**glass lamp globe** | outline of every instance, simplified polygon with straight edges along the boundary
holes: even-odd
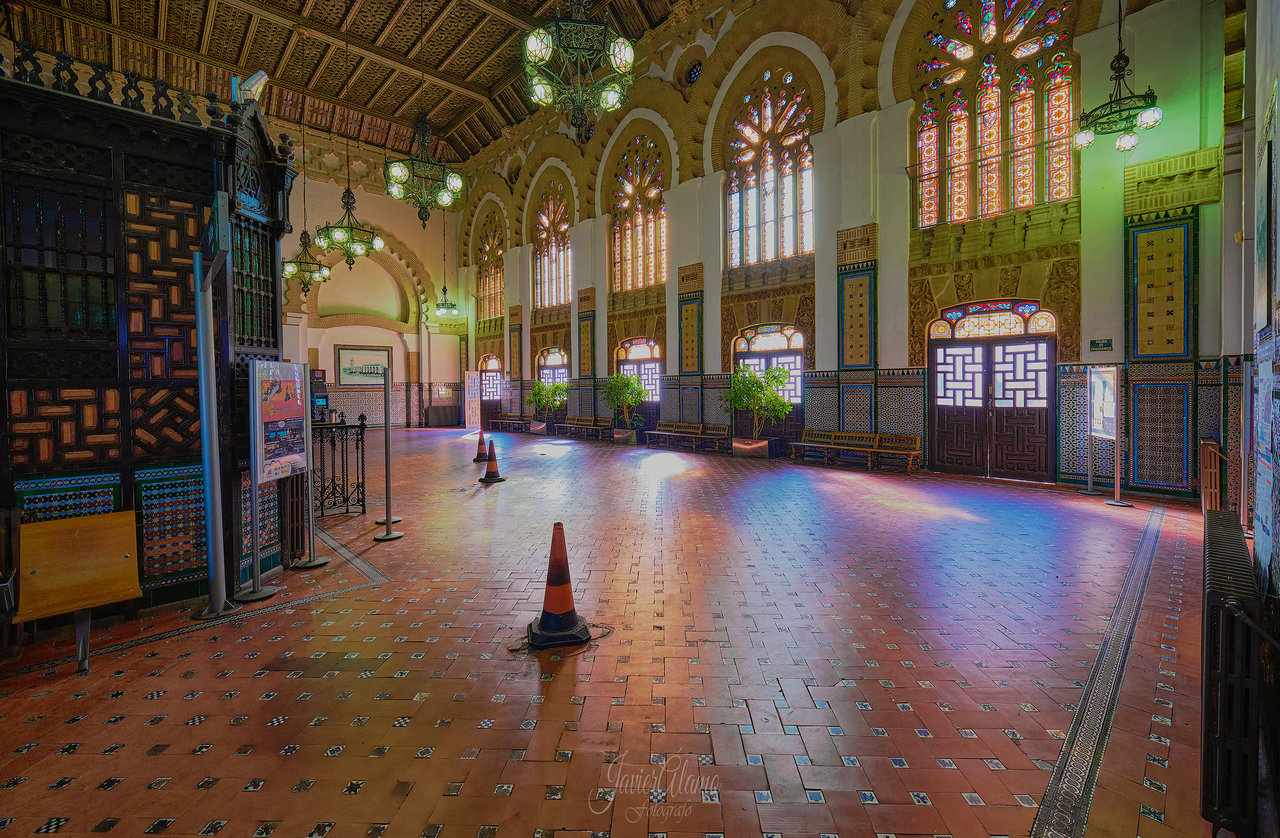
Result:
[[[320,275],[325,279],[329,278],[331,274],[330,268],[326,266],[322,266],[320,270]]]
[[[365,254],[365,245],[358,243],[354,243],[351,248],[351,252],[357,256]]]
[[[634,60],[634,49],[625,38],[619,37],[612,42],[609,53],[610,61],[615,70],[620,73],[625,73],[631,70]]]
[[[383,239],[379,236],[375,236],[372,241],[372,246],[374,251],[379,252],[383,249],[385,244]]]
[[[603,110],[608,111],[612,111],[618,108],[622,104],[623,96],[622,89],[615,83],[610,83],[603,88],[600,95],[600,104]]]
[[[539,65],[546,63],[552,55],[553,47],[550,35],[543,29],[536,29],[528,35],[525,45],[526,54],[530,62]]]
[[[447,207],[452,204],[454,197],[454,193],[450,192],[447,188],[442,188],[437,195],[437,200],[441,207]]]
[[[531,85],[531,97],[536,104],[545,105],[550,104],[554,98],[552,89],[549,83],[541,76],[536,76]]]
[[[1117,151],[1126,152],[1130,151],[1137,146],[1138,142],[1137,134],[1131,132],[1124,132],[1117,137],[1115,144]]]
[[[391,165],[388,170],[389,179],[394,183],[398,184],[403,183],[409,178],[409,168],[402,163],[397,162]]]
[[[402,198],[404,195],[403,187],[397,183],[392,183],[388,188],[388,194],[397,199]]]
[[[297,265],[290,263],[285,263],[283,266],[283,274],[287,277],[293,276],[297,271]]]
[[[334,229],[332,234],[334,241],[341,243],[347,239],[346,231],[341,228]]]
[[[450,173],[446,180],[446,184],[449,191],[454,192],[460,191],[463,185],[461,177],[455,173]]]
[[[316,245],[323,250],[328,249],[329,243],[327,239],[323,236],[317,235],[313,240]]]
[[[1080,129],[1073,137],[1073,146],[1078,150],[1082,150],[1090,147],[1094,142],[1096,138],[1095,132],[1089,129]]]
[[[1161,121],[1163,117],[1163,112],[1161,108],[1157,106],[1153,106],[1144,110],[1138,115],[1136,123],[1139,128],[1148,130],[1158,125]]]

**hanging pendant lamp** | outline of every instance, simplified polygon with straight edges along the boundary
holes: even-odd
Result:
[[[330,277],[330,269],[320,261],[320,257],[314,253],[307,218],[306,176],[304,159],[301,166],[302,188],[303,229],[300,234],[299,241],[300,250],[295,258],[282,261],[282,272],[286,280],[297,277],[300,283],[302,295],[306,296],[311,286],[322,282]],[[305,115],[302,129],[302,142],[304,156],[308,149],[305,137]]]
[[[613,111],[622,106],[633,79],[634,46],[607,23],[589,19],[587,0],[569,0],[569,17],[552,19],[526,36],[524,47],[525,67],[530,98],[536,105],[550,105],[569,114],[571,126],[583,137],[589,134],[590,117],[604,111]]]
[[[459,316],[459,310],[457,304],[452,301],[448,296],[447,289],[447,283],[442,283],[442,292],[441,296],[437,302],[436,313],[438,317],[455,317]],[[441,219],[441,232],[442,244],[441,251],[442,267],[446,261],[446,253],[445,242],[446,240],[444,219]]]
[[[1129,84],[1128,77],[1133,73],[1129,68],[1130,60],[1125,51],[1123,38],[1124,22],[1123,0],[1119,0],[1118,51],[1111,61],[1110,66],[1113,85],[1108,101],[1082,114],[1079,121],[1080,128],[1073,137],[1073,147],[1081,150],[1091,146],[1099,134],[1118,134],[1115,143],[1117,150],[1127,153],[1138,145],[1138,136],[1134,129],[1149,130],[1160,124],[1164,113],[1157,103],[1157,97],[1150,85],[1144,93],[1135,94]]]

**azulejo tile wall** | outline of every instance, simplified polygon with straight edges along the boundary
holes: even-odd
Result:
[[[206,573],[206,541],[204,525],[205,511],[203,487],[203,470],[200,464],[185,466],[140,470],[136,473],[137,508],[142,512],[142,585],[144,589],[160,585],[203,578]]]

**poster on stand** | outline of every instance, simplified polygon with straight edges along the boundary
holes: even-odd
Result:
[[[1091,367],[1089,373],[1090,401],[1090,433],[1094,436],[1113,440],[1116,439],[1117,423],[1117,401],[1116,397],[1117,367]]]
[[[252,372],[252,441],[257,482],[261,484],[304,472],[307,468],[305,414],[305,366],[300,364],[254,360]]]

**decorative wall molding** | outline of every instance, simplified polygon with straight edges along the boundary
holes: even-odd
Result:
[[[650,287],[628,291],[608,293],[608,310],[611,314],[625,312],[631,312],[658,306],[665,306],[666,290],[666,284],[658,284]]]
[[[704,264],[700,262],[679,267],[677,272],[678,280],[678,294],[702,292],[704,289]]]
[[[878,259],[878,224],[874,222],[862,226],[836,231],[836,266],[840,267]]]
[[[1127,217],[1207,203],[1216,203],[1222,201],[1222,148],[1214,147],[1174,155],[1126,167],[1124,175],[1125,192],[1124,213]]]

